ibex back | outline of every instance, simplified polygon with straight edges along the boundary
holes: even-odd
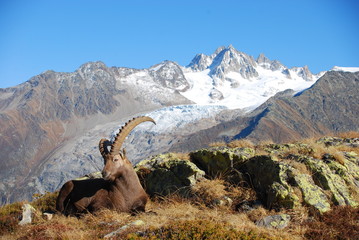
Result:
[[[106,139],[101,139],[99,145],[99,149],[104,160],[104,167],[102,171],[102,178],[82,180],[72,180],[65,183],[59,193],[56,204],[57,210],[66,215],[76,215],[81,213],[92,212],[105,208],[112,209],[123,212],[130,212],[145,211],[145,206],[149,198],[141,185],[137,175],[131,163],[127,158],[124,149],[121,149],[123,142],[132,129],[142,122],[149,121],[156,123],[151,117],[139,117],[131,120],[122,127],[116,136],[113,143]],[[110,152],[107,148],[110,147]]]

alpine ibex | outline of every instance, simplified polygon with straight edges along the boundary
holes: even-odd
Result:
[[[130,132],[134,128],[141,123],[146,121],[150,121],[156,124],[153,118],[141,116],[133,119],[129,121],[122,127],[112,143],[106,139],[101,139],[99,143],[99,149],[104,160],[104,167],[102,171],[102,178],[82,180],[72,180],[65,183],[61,189],[57,198],[56,207],[58,211],[66,215],[75,215],[88,212],[93,212],[103,208],[114,209],[123,212],[132,212],[145,211],[145,206],[149,198],[141,185],[137,175],[131,163],[127,158],[125,153],[125,149],[121,149],[123,142]],[[111,147],[109,152],[108,147]]]

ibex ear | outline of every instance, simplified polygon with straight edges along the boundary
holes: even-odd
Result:
[[[124,147],[121,152],[120,150],[120,156],[124,159],[126,156],[126,151]]]

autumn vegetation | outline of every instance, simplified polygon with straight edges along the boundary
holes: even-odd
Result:
[[[245,240],[266,239],[353,239],[359,235],[359,208],[347,206],[332,206],[332,210],[323,214],[313,211],[305,206],[295,209],[267,209],[262,206],[246,211],[240,209],[240,203],[258,200],[255,192],[251,187],[230,183],[219,176],[214,179],[205,179],[199,182],[187,197],[174,193],[167,196],[156,196],[151,199],[147,206],[146,212],[134,215],[107,210],[103,210],[94,214],[85,214],[80,217],[67,217],[55,213],[55,203],[57,192],[34,196],[34,200],[30,203],[36,210],[31,224],[22,226],[18,225],[22,214],[22,205],[26,202],[17,202],[0,207],[0,239],[104,239],[106,235],[120,228],[124,229],[109,239],[241,239]],[[291,161],[290,154],[306,154],[316,158],[322,158],[329,155],[341,164],[344,150],[359,153],[358,147],[342,146],[328,146],[313,139],[304,139],[297,142],[303,144],[302,148],[288,148],[288,151],[280,152],[278,157],[284,161]],[[266,216],[283,213],[290,215],[291,219],[290,224],[283,229],[268,228],[256,226],[256,222]],[[276,144],[268,141],[256,145],[248,140],[238,140],[230,143],[214,143],[213,145],[233,147],[248,147],[255,148],[256,154],[266,153],[266,147]],[[228,197],[233,201],[229,204],[215,204],[219,197],[224,195]],[[359,138],[359,133],[355,132],[340,134],[340,137]],[[190,161],[189,154],[173,153],[182,158]],[[53,217],[49,220],[43,212],[54,213]],[[308,171],[305,165],[296,167],[304,172]],[[141,224],[135,225],[131,223],[141,220]],[[355,200],[359,202],[359,198],[357,195]]]

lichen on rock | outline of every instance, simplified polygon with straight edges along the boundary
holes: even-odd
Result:
[[[343,178],[338,174],[332,170],[333,166],[340,167],[332,162],[332,169],[323,161],[310,157],[304,158],[304,163],[309,167],[313,174],[314,181],[321,187],[325,190],[329,190],[333,195],[333,200],[336,205],[344,206],[345,205],[356,206],[359,204],[353,200],[350,194],[348,187]],[[347,179],[349,182],[349,176],[342,171],[341,175],[347,175]],[[344,170],[343,167],[339,169]]]
[[[205,148],[191,153],[190,156],[193,163],[195,163],[198,167],[206,172],[207,176],[213,178],[227,175],[231,170],[236,169],[247,160],[254,155],[255,151],[251,148],[240,148],[218,147],[212,147],[210,148]]]
[[[149,159],[142,161],[136,165],[135,169],[138,174],[143,185],[147,193],[152,196],[155,195],[167,195],[176,191],[180,193],[186,193],[187,189],[194,185],[200,179],[204,177],[205,173],[201,170],[194,164],[187,160],[183,160],[176,157],[175,155],[169,153],[165,154],[157,155]]]
[[[267,155],[260,156],[256,156],[250,159],[245,163],[243,167],[243,171],[247,172],[250,178],[249,181],[253,183],[254,187],[261,198],[265,200],[267,207],[277,207],[294,208],[300,204],[299,197],[295,194],[293,189],[290,184],[290,177],[289,173],[293,172],[293,168],[289,165],[278,161],[275,157]]]
[[[307,206],[311,206],[318,210],[321,213],[325,212],[330,210],[330,203],[327,197],[324,193],[321,188],[316,185],[315,184],[310,176],[306,174],[297,174],[293,176],[294,178],[296,183],[300,189],[302,193],[303,199],[304,201]]]

